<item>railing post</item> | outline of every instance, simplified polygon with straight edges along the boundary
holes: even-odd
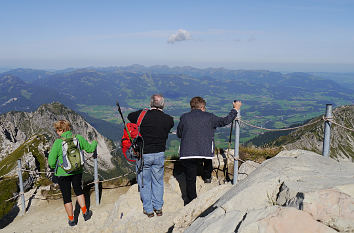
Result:
[[[26,214],[25,213],[25,200],[24,193],[23,182],[21,168],[21,161],[19,158],[18,163],[18,173],[19,181],[20,191],[21,201],[22,211],[22,215]]]
[[[94,152],[93,156],[94,158],[94,177],[95,189],[95,193],[96,205],[98,206],[100,204],[99,201],[99,187],[98,170],[97,153],[97,148]]]
[[[330,130],[331,122],[328,120],[325,121],[324,129],[324,133],[323,150],[322,155],[328,157],[329,157],[330,145]],[[332,117],[332,104],[326,104],[326,116],[325,114],[326,119],[331,119]]]
[[[238,169],[239,150],[239,146],[240,130],[240,123],[238,119],[240,119],[240,110],[238,110],[237,119],[236,117],[235,124],[235,141],[234,158],[234,164],[233,181],[233,185],[235,185],[237,183]]]

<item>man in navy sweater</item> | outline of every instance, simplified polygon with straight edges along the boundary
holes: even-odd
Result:
[[[212,159],[214,156],[214,133],[216,128],[225,126],[231,123],[235,118],[242,105],[241,101],[233,101],[233,108],[226,117],[219,117],[211,113],[207,112],[205,108],[206,104],[205,100],[201,97],[197,96],[192,98],[190,102],[191,111],[182,115],[179,123],[177,127],[177,136],[181,138],[180,151],[180,158],[184,167],[186,178],[186,186],[187,196],[189,200],[188,203],[197,197],[196,188],[196,179],[198,167],[201,163],[204,163],[204,180],[207,184],[211,180],[212,164]]]

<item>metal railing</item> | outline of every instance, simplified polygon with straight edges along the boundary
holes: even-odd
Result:
[[[333,121],[332,114],[332,105],[327,103],[326,108],[326,114],[320,119],[304,125],[296,127],[289,128],[275,129],[269,129],[253,125],[248,122],[241,119],[240,110],[237,116],[234,120],[235,130],[235,144],[233,160],[234,158],[233,184],[235,185],[237,182],[238,168],[238,161],[245,162],[239,158],[240,124],[241,122],[248,126],[259,129],[269,131],[279,131],[292,130],[305,127],[311,125],[315,124],[322,120],[323,120],[325,125],[324,129],[324,133],[323,150],[322,155],[327,157],[329,156],[330,140],[330,133],[331,125],[334,124],[338,126],[354,132],[354,129],[349,128],[337,123]],[[125,177],[136,172],[132,171],[127,173],[116,177],[105,180],[99,180],[97,155],[97,151],[95,151],[92,156],[89,160],[94,159],[94,181],[85,185],[94,184],[95,188],[95,193],[96,205],[100,205],[99,194],[99,183],[107,182]],[[25,201],[23,183],[22,176],[22,172],[27,172],[37,174],[45,173],[47,174],[55,172],[43,172],[23,169],[21,164],[21,160],[19,158],[18,162],[18,166],[17,170],[19,182],[20,190],[19,194],[5,201],[12,200],[20,196],[21,198],[22,215],[25,214]],[[165,160],[165,162],[171,162],[178,161],[180,160]],[[2,179],[7,175],[2,175],[0,179]]]

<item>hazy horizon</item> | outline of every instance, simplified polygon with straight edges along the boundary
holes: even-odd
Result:
[[[4,1],[0,3],[0,32],[0,66],[14,68],[21,67],[39,69],[63,69],[68,67],[109,66],[124,66],[134,64],[141,64],[147,66],[157,65],[180,66],[191,66],[200,68],[215,67],[224,67],[228,69],[258,69],[285,72],[354,72],[354,0],[307,0],[291,1],[287,0],[253,1],[226,0],[220,1],[189,1],[183,0],[176,2],[159,0],[143,1],[118,1],[108,0],[103,3],[98,1],[71,1],[65,0],[58,2],[39,0],[32,1]]]
[[[289,67],[299,66],[302,64],[287,64],[278,69],[273,68],[277,66],[270,66],[266,64],[251,64],[244,66],[238,66],[234,68],[230,67],[220,66],[195,66],[186,64],[184,65],[170,65],[164,64],[146,65],[142,64],[132,63],[133,64],[119,65],[99,65],[77,66],[62,66],[64,67],[58,66],[43,67],[41,66],[37,67],[15,66],[8,67],[4,66],[0,66],[0,74],[11,70],[18,69],[31,69],[35,70],[56,71],[64,70],[69,69],[74,69],[97,68],[120,67],[126,67],[135,65],[139,65],[147,67],[147,68],[155,66],[168,66],[169,68],[180,67],[190,67],[200,69],[206,69],[210,68],[215,69],[238,70],[262,70],[274,72],[289,73],[295,72],[316,73],[354,73],[354,68],[352,68],[354,65],[346,64],[342,64],[344,69],[338,70],[334,69],[330,69],[331,64],[326,64],[327,69],[314,69],[314,67],[324,65],[322,64],[306,64],[308,67],[308,69],[299,69],[291,68]],[[338,65],[336,63],[336,68]],[[274,67],[272,68],[268,67]]]

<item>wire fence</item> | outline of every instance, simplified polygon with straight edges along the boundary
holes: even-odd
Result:
[[[350,128],[340,124],[334,121],[333,118],[327,118],[323,116],[318,119],[312,122],[299,126],[286,128],[282,128],[278,129],[274,128],[273,129],[257,126],[253,124],[252,124],[248,121],[238,118],[234,119],[237,120],[250,127],[267,131],[286,131],[293,130],[301,128],[304,128],[308,126],[313,125],[321,121],[326,121],[330,122],[335,125],[343,128],[352,132],[354,132],[354,128]],[[48,171],[38,171],[26,169],[22,169],[23,172],[28,172],[34,174],[54,174],[54,172]],[[94,157],[92,156],[86,156],[85,158],[85,162],[93,161]],[[100,153],[100,155],[109,155],[116,151],[117,150],[113,150],[110,152],[104,153]],[[1,176],[0,175],[0,180],[1,180],[6,177],[11,173],[11,171],[6,174]],[[180,160],[165,160],[165,162],[175,162]],[[133,164],[129,163],[130,166],[136,166]],[[114,179],[119,177],[114,177],[116,178],[111,178]]]
[[[239,118],[235,119],[238,120],[248,126],[259,129],[267,131],[286,131],[293,130],[301,128],[304,128],[308,126],[313,125],[321,121],[323,120],[321,119],[319,119],[313,122],[306,124],[300,126],[287,128],[275,129],[270,129],[262,127],[257,126],[250,123],[248,121],[242,120]]]
[[[307,127],[315,124],[321,121],[329,122],[339,127],[343,128],[352,132],[354,132],[354,129],[345,126],[334,121],[332,117],[327,117],[323,116],[316,120],[306,124],[299,126],[286,128],[276,129],[271,129],[254,125],[247,121],[243,120],[239,118],[234,119],[250,127],[262,130],[269,131],[286,131],[298,129]],[[104,179],[100,174],[101,180],[97,179],[92,182],[85,184],[85,186],[89,186],[95,184],[107,182],[123,178],[137,172],[131,171],[122,175],[112,178]],[[54,171],[43,171],[33,170],[22,168],[20,170],[27,173],[36,175],[43,174],[54,174]],[[15,175],[8,179],[9,174],[13,171],[7,172],[7,174],[0,176],[0,181],[9,180],[18,177]],[[16,195],[4,201],[7,202],[13,200],[25,194],[21,192]],[[234,161],[239,161],[244,163],[247,162],[235,156],[231,156]],[[91,161],[95,158],[93,156],[89,157],[87,155],[85,161],[87,162]],[[164,162],[176,162],[181,161],[178,159],[169,159]],[[100,154],[101,156],[111,154],[116,150],[112,150],[111,152],[103,153]],[[52,194],[52,196],[61,195],[61,193],[56,194]],[[127,163],[131,166],[135,166],[135,164]],[[254,165],[250,164],[256,168],[259,167]],[[255,162],[259,165],[260,163]]]

